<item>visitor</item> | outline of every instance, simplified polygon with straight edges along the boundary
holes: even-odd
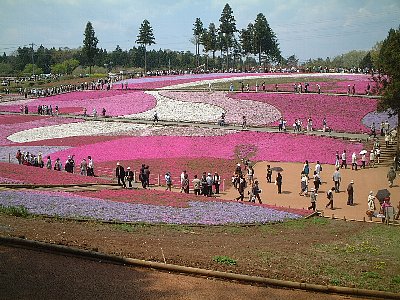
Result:
[[[52,162],[50,156],[47,156],[46,168],[49,170],[53,169],[52,168]]]
[[[165,174],[166,190],[171,191],[172,185],[172,180],[170,172],[168,172]]]
[[[372,217],[374,217],[376,216],[376,212],[375,197],[373,191],[370,191],[367,201],[368,201],[368,209],[366,213],[369,218],[370,221],[372,221]]]
[[[358,165],[357,164],[357,155],[354,151],[353,153],[352,156],[352,170],[357,170]]]
[[[259,187],[259,183],[257,179],[253,184],[252,187],[251,193],[253,197],[251,200],[253,201],[251,202],[255,202],[255,199],[257,199],[260,205],[261,203],[262,205],[262,201],[260,197],[260,193],[262,192],[260,188]]]
[[[93,177],[95,176],[94,171],[94,164],[93,160],[91,156],[86,157],[88,158],[87,176],[93,176]]]
[[[134,174],[130,167],[127,167],[127,170],[125,176],[126,174],[126,178],[128,182],[128,187],[131,188],[132,188],[132,182],[134,178]]]
[[[336,168],[335,172],[333,174],[332,178],[334,182],[335,189],[335,193],[339,193],[340,191],[341,173],[340,175],[339,168]]]
[[[269,183],[273,182],[272,181],[272,170],[270,165],[267,165],[266,176],[268,184]]]
[[[327,191],[327,197],[329,201],[326,205],[326,209],[327,208],[330,206],[331,211],[332,210],[334,209],[333,202],[334,198],[333,193],[333,191],[337,188],[333,187]]]
[[[239,176],[238,189],[239,195],[236,199],[238,202],[238,200],[243,201],[244,197],[245,187],[246,189],[247,184],[245,179],[243,175],[241,175]]]
[[[301,196],[308,196],[308,177],[303,171],[301,174],[301,190],[299,194]]]
[[[194,175],[194,177],[193,182],[192,180],[194,193],[196,195],[200,195],[201,193],[200,194],[201,188],[201,180],[197,178],[199,177],[196,175]]]
[[[392,187],[393,185],[393,181],[394,181],[396,177],[396,173],[394,167],[392,166],[391,165],[387,174],[387,178],[389,183],[389,187]]]
[[[347,204],[347,205],[352,206],[354,205],[354,182],[352,179],[347,188],[348,197]]]
[[[189,180],[188,175],[189,174],[185,173],[182,185],[183,192],[187,194],[189,193]]]
[[[121,166],[119,162],[117,162],[117,165],[115,173],[118,183],[118,185],[122,185],[124,189],[125,188],[126,188],[125,180],[124,179],[125,175],[125,171],[122,165]]]
[[[310,192],[310,196],[311,206],[308,207],[308,210],[313,209],[311,210],[316,211],[316,207],[317,195],[316,190],[313,188],[311,188]]]
[[[220,192],[220,179],[221,181],[219,174],[216,172],[215,171],[213,178],[213,182],[215,189],[215,194],[219,194]]]
[[[341,164],[340,168],[343,168],[343,166],[346,170],[347,166],[347,155],[346,150],[343,150],[343,153],[341,155]]]
[[[281,194],[282,192],[282,176],[280,172],[278,172],[275,180],[275,184],[277,185],[278,190],[278,194]]]
[[[321,184],[321,178],[317,171],[314,171],[313,179],[314,187],[315,191],[318,193],[319,188]]]
[[[83,158],[80,164],[80,174],[84,176],[87,176],[87,163],[85,158]]]

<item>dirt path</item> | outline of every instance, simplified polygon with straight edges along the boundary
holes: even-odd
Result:
[[[400,188],[398,184],[399,176],[396,179],[392,188],[388,187],[386,176],[389,167],[383,167],[370,168],[354,171],[349,168],[340,170],[342,181],[340,188],[341,193],[334,193],[334,210],[326,209],[325,206],[328,201],[326,197],[326,191],[333,186],[332,175],[335,169],[333,165],[323,165],[323,170],[321,174],[323,183],[320,189],[317,199],[317,209],[324,212],[324,215],[329,216],[333,215],[340,218],[363,220],[366,215],[368,194],[371,190],[375,192],[380,189],[387,188],[391,193],[392,204],[396,207],[398,206],[400,197]],[[255,165],[255,178],[259,180],[262,191],[261,198],[264,203],[281,206],[295,208],[307,208],[310,204],[310,197],[299,196],[300,188],[300,174],[303,168],[303,163],[269,162],[260,162]],[[266,183],[266,168],[269,163],[273,167],[279,167],[283,168],[282,176],[283,176],[282,194],[277,194],[277,187],[272,183]],[[351,180],[354,180],[354,206],[347,206],[347,194],[346,189]],[[233,199],[239,195],[234,188],[230,188],[222,198]],[[314,170],[315,164],[310,164],[310,171]],[[275,179],[277,173],[273,172],[272,179]],[[379,206],[378,200],[376,201],[377,208]],[[313,187],[312,180],[310,180],[311,186]],[[381,219],[375,219],[377,222]]]
[[[240,299],[292,299],[329,300],[352,299],[348,296],[344,296],[314,293],[297,290],[276,289],[267,287],[246,285],[233,282],[217,280],[212,278],[196,277],[174,274],[147,269],[136,268],[88,260],[80,258],[4,246],[0,246],[0,269],[8,272],[0,271],[0,299],[111,299]]]

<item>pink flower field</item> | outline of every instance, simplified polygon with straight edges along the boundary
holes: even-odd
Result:
[[[369,132],[368,128],[361,122],[364,116],[371,112],[376,110],[377,106],[377,102],[375,99],[355,97],[311,94],[301,94],[247,93],[239,93],[237,94],[229,94],[232,99],[241,100],[250,100],[263,102],[274,106],[279,110],[287,121],[287,126],[292,126],[295,120],[300,118],[305,127],[309,116],[313,119],[313,124],[315,128],[322,128],[322,120],[326,116],[328,126],[335,131],[358,133]],[[276,121],[273,125],[277,125]]]
[[[222,136],[194,137],[162,136],[130,137],[77,147],[53,154],[59,157],[66,157],[71,154],[75,154],[78,160],[89,155],[95,156],[97,162],[104,162],[108,161],[162,158],[195,158],[204,157],[213,158],[234,159],[235,148],[241,145],[253,145],[257,150],[253,160],[284,161],[288,162],[315,161],[319,160],[323,163],[334,163],[335,152],[346,149],[348,153],[361,151],[364,145],[357,143],[352,143],[337,139],[304,135],[296,135],[280,133],[239,132]]]
[[[90,91],[79,91],[43,98],[33,99],[29,101],[24,101],[28,106],[29,112],[37,112],[37,107],[40,105],[51,105],[54,113],[55,106],[59,106],[59,113],[69,113],[82,114],[85,107],[87,110],[87,114],[91,114],[95,107],[99,116],[104,107],[107,115],[116,116],[143,112],[151,109],[155,106],[156,102],[153,96],[147,94],[143,91],[131,91],[111,90],[109,91],[101,90]],[[0,110],[5,111],[16,112],[20,112],[20,105],[18,102],[12,105],[4,105],[0,106]]]
[[[5,163],[0,162],[0,173],[1,175],[0,180],[2,180],[0,183],[15,183],[47,185],[72,184],[97,183],[110,183],[110,180],[95,177],[83,176],[76,174],[72,174],[62,171],[46,170],[48,169],[36,167],[21,165]]]

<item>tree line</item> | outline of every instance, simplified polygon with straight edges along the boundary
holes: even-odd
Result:
[[[33,74],[72,74],[74,70],[91,73],[93,65],[103,73],[125,69],[135,69],[146,73],[147,70],[190,70],[195,71],[214,70],[233,71],[237,70],[244,71],[255,69],[264,71],[271,67],[302,69],[315,72],[324,69],[338,68],[370,70],[376,68],[378,55],[382,42],[376,44],[372,51],[351,51],[333,58],[321,58],[300,62],[294,54],[286,58],[282,57],[277,37],[262,13],[257,14],[254,22],[250,22],[245,29],[238,30],[232,8],[228,3],[223,8],[218,24],[212,22],[205,28],[200,18],[196,18],[193,25],[193,37],[191,41],[195,47],[195,53],[188,51],[174,51],[167,49],[152,50],[148,51],[146,47],[157,43],[149,20],[144,20],[140,26],[136,41],[137,45],[125,51],[118,45],[111,51],[97,47],[98,40],[91,22],[87,23],[84,33],[83,45],[77,49],[61,48],[46,48],[42,45],[36,48],[26,46],[18,48],[15,52],[8,56],[4,53],[0,58],[0,76],[12,75],[17,76],[29,76]],[[88,66],[88,70],[83,69]]]

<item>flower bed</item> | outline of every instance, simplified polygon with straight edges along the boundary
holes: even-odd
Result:
[[[21,182],[25,184],[44,185],[51,185],[74,184],[97,183],[110,183],[110,180],[95,177],[83,176],[77,174],[73,174],[62,171],[47,170],[46,168],[42,168],[30,166],[21,165],[9,163],[0,162],[0,172],[1,176],[10,180]]]
[[[303,125],[306,126],[307,118],[311,116],[315,128],[322,128],[322,120],[326,116],[328,126],[336,131],[340,131],[358,133],[368,132],[369,130],[362,122],[362,118],[370,112],[376,110],[377,102],[375,99],[343,96],[336,96],[312,94],[301,94],[247,93],[240,93],[236,94],[228,94],[234,99],[241,100],[245,99],[268,103],[276,107],[287,121],[287,126],[292,126],[295,120],[299,118],[303,121]],[[277,125],[277,121],[273,124]]]
[[[23,115],[0,115],[0,124],[3,125],[12,125],[20,123],[31,122],[40,120],[48,118],[49,117],[43,116]]]
[[[20,118],[21,122],[16,122],[12,124],[0,124],[0,145],[9,145],[14,143],[6,138],[15,133],[24,131],[25,130],[29,130],[34,128],[38,128],[55,125],[60,126],[60,124],[69,124],[73,123],[82,122],[82,120],[72,119],[68,119],[56,117],[43,117],[35,118],[31,121],[31,116],[21,115]],[[23,120],[27,117],[29,121],[23,122]],[[37,130],[39,129],[34,129]]]
[[[192,187],[191,182],[195,174],[200,178],[203,172],[210,173],[218,172],[222,179],[225,179],[226,187],[231,185],[230,180],[233,172],[238,161],[233,159],[211,158],[206,157],[192,158],[181,157],[179,158],[162,158],[126,160],[121,160],[120,163],[124,168],[131,167],[131,170],[138,173],[142,164],[148,165],[151,173],[150,176],[150,184],[158,184],[158,176],[160,176],[160,182],[163,186],[165,182],[164,176],[166,172],[170,172],[175,187],[180,187],[180,175],[184,169],[186,170],[189,177],[190,185]],[[114,177],[116,165],[116,161],[108,161],[104,162],[95,162],[96,166],[95,171],[98,176]]]
[[[68,149],[70,147],[62,146],[25,146],[21,147],[20,145],[16,146],[4,146],[0,147],[0,161],[5,162],[9,162],[10,157],[11,158],[11,162],[13,162],[17,163],[17,159],[15,157],[17,150],[21,150],[21,152],[28,152],[34,154],[36,157],[40,151],[41,152],[43,158],[47,157],[49,154],[60,151]]]
[[[160,95],[180,101],[185,101],[205,103],[219,106],[224,110],[226,117],[225,119],[228,124],[236,123],[234,124],[242,124],[242,116],[246,116],[248,125],[265,125],[273,122],[279,119],[281,115],[277,109],[267,103],[260,103],[259,101],[245,100],[239,101],[231,99],[225,92],[216,92],[212,93],[206,92],[186,92],[164,91]]]
[[[157,91],[145,92],[152,95],[157,99],[157,105],[152,109],[142,113],[123,116],[127,118],[131,117],[143,119],[153,119],[156,112],[160,120],[173,121],[205,122],[217,122],[223,111],[219,106],[203,103],[187,102],[174,100],[161,95]]]
[[[335,152],[345,149],[350,153],[362,150],[363,145],[358,143],[352,143],[337,139],[304,135],[286,134],[282,133],[278,134],[254,132],[240,132],[221,136],[198,137],[155,136],[139,137],[131,137],[73,148],[66,151],[62,151],[55,154],[60,157],[67,157],[70,153],[74,153],[78,159],[92,155],[97,162],[124,160],[163,158],[196,158],[200,157],[234,159],[236,148],[242,145],[252,145],[257,150],[253,160],[261,160],[295,162],[301,162],[306,160],[313,161],[319,160],[323,163],[334,163]],[[127,151],[127,149],[134,149],[134,151]]]
[[[37,112],[37,107],[40,105],[51,105],[54,113],[55,106],[59,106],[59,113],[74,113],[83,114],[83,108],[87,108],[87,114],[92,114],[93,109],[96,108],[98,114],[100,115],[103,108],[107,109],[105,114],[113,116],[138,113],[146,111],[154,107],[156,103],[154,97],[141,91],[99,91],[85,91],[73,92],[49,97],[33,99],[29,101],[24,100],[24,104],[28,105],[29,112]],[[20,103],[15,103],[12,105],[4,105],[0,106],[0,110],[5,111],[20,112]]]
[[[301,215],[287,212],[260,205],[250,205],[234,202],[220,202],[214,201],[210,202],[190,201],[187,208],[155,205],[151,205],[124,203],[77,196],[61,193],[26,192],[16,191],[10,192],[4,191],[0,193],[0,204],[4,206],[25,206],[30,213],[68,217],[92,218],[99,220],[115,220],[129,222],[163,223],[172,224],[196,224],[219,225],[231,223],[264,223],[282,221],[289,219],[301,218]]]
[[[390,128],[394,128],[397,127],[398,121],[398,119],[396,115],[392,116],[390,116],[388,112],[381,112],[373,111],[375,112],[371,112],[364,116],[362,120],[363,124],[368,127],[370,128],[373,123],[375,123],[375,126],[377,131],[377,133],[380,128],[381,122],[383,122],[388,121],[390,125]]]

